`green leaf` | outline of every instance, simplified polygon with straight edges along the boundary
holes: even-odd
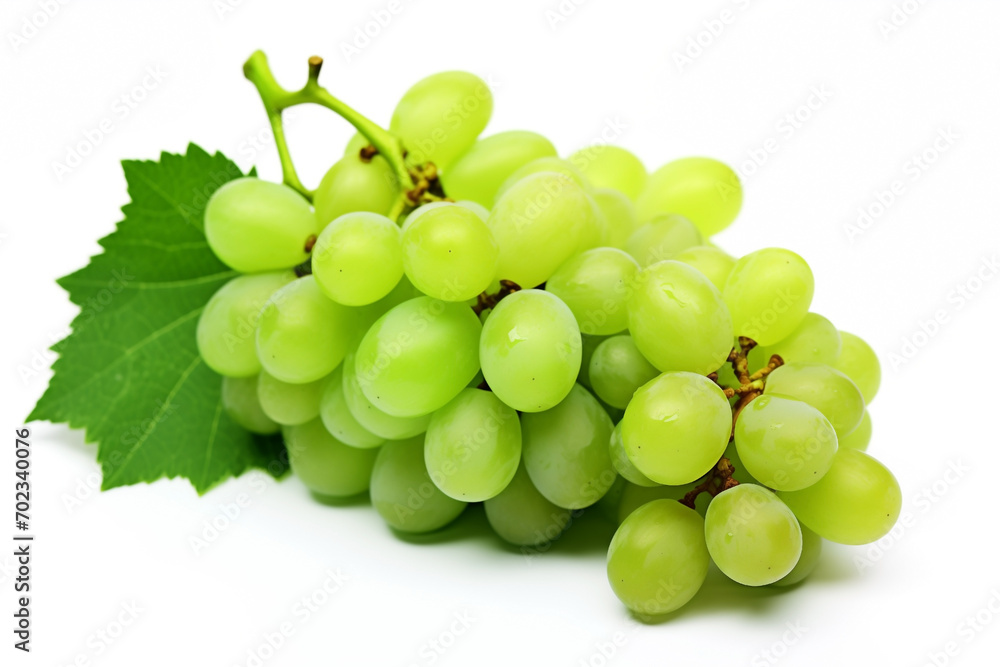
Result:
[[[57,281],[82,310],[72,323],[73,333],[52,347],[60,356],[53,366],[54,377],[28,419],[61,422],[86,430],[86,440],[98,443],[97,457],[102,467],[104,489],[167,477],[187,477],[200,494],[228,477],[258,466],[277,476],[285,472],[288,461],[279,437],[256,437],[237,425],[221,408],[221,377],[205,365],[198,353],[195,336],[198,317],[211,295],[236,274],[212,254],[203,231],[203,212],[208,198],[220,185],[243,175],[237,166],[221,154],[210,155],[192,143],[186,155],[162,154],[160,161],[123,161],[131,202],[122,208],[125,217],[116,231],[99,241],[105,252],[92,258],[88,266]]]

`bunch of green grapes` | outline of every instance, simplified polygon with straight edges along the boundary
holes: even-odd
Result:
[[[479,138],[493,111],[487,83],[467,72],[444,72],[419,82],[399,101],[390,126],[420,187],[400,183],[393,165],[358,134],[309,198],[285,185],[245,177],[219,188],[207,206],[204,232],[217,257],[240,274],[214,294],[197,323],[197,346],[205,363],[222,376],[222,416],[257,434],[282,434],[294,474],[319,497],[369,493],[374,510],[397,532],[440,530],[461,515],[468,503],[484,503],[486,518],[500,539],[527,549],[547,545],[575,526],[578,513],[595,507],[619,524],[606,556],[610,586],[628,608],[643,617],[671,613],[695,597],[712,562],[733,581],[748,586],[798,584],[818,565],[823,540],[860,545],[879,539],[892,528],[901,508],[900,487],[888,469],[866,453],[872,431],[868,407],[880,387],[880,366],[872,347],[812,311],[813,275],[803,257],[774,247],[734,258],[708,240],[731,223],[742,205],[742,188],[733,170],[709,158],[678,159],[650,174],[636,156],[621,147],[591,146],[562,159],[545,136],[517,129]]]

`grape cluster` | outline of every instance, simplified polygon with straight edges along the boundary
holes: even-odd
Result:
[[[596,506],[620,523],[608,550],[607,570],[612,589],[629,609],[644,616],[672,612],[696,595],[712,562],[730,578],[747,586],[796,584],[814,570],[824,539],[851,545],[876,541],[893,526],[901,507],[900,486],[884,466],[865,452],[872,431],[867,407],[880,387],[880,364],[869,345],[809,310],[815,285],[808,263],[792,251],[770,247],[735,259],[708,240],[734,220],[742,203],[741,185],[729,167],[708,158],[678,159],[650,174],[635,156],[618,146],[591,147],[562,160],[548,139],[529,131],[509,131],[478,139],[492,113],[492,98],[483,80],[464,72],[445,72],[422,80],[402,96],[388,130],[407,148],[406,163],[419,187],[401,184],[391,164],[359,133],[309,199],[290,187],[248,176],[217,189],[205,209],[205,234],[217,257],[241,274],[216,292],[200,316],[196,343],[205,362],[222,376],[222,402],[227,415],[253,433],[282,433],[293,471],[314,494],[340,497],[369,492],[375,509],[392,529],[415,533],[437,530],[456,519],[470,503],[484,503],[488,523],[503,540],[530,548],[552,540],[568,526],[572,511]]]

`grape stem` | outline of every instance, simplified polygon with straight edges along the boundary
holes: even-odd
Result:
[[[317,104],[333,111],[353,125],[371,144],[374,151],[383,156],[392,168],[401,186],[402,193],[397,204],[400,214],[406,205],[408,193],[414,189],[415,185],[404,159],[404,147],[399,139],[336,98],[317,82],[323,61],[321,57],[311,56],[308,62],[308,80],[301,90],[289,91],[278,84],[271,71],[265,54],[260,49],[251,55],[244,65],[244,74],[256,87],[263,103],[273,132],[282,168],[284,183],[312,201],[315,191],[305,187],[297,175],[288,147],[282,120],[282,112],[286,109],[303,104]]]
[[[491,294],[484,292],[477,296],[477,303],[472,308],[477,315],[481,315],[484,311],[492,309],[504,298],[522,289],[518,284],[508,280],[500,280],[500,288],[496,294]]]
[[[703,482],[692,489],[679,500],[680,503],[694,510],[697,496],[704,492],[710,493],[713,497],[723,491],[738,485],[740,483],[732,477],[736,469],[728,458],[722,457]]]

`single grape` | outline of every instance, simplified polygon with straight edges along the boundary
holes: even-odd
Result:
[[[507,131],[480,139],[442,174],[440,178],[443,187],[448,196],[457,199],[468,199],[488,208],[493,206],[498,190],[510,175],[529,162],[542,157],[555,157],[558,153],[549,140],[537,133],[526,131]]]
[[[572,312],[557,296],[541,290],[523,290],[505,297],[492,312],[483,327],[479,350],[479,358],[484,376],[491,389],[507,405],[524,412],[538,412],[554,407],[568,395],[575,383],[581,365],[581,336]]]
[[[298,425],[314,419],[319,416],[321,398],[330,376],[309,383],[299,384],[286,383],[262,371],[258,377],[258,398],[265,414],[277,423],[284,425]]]
[[[593,336],[581,334],[581,366],[578,374],[577,381],[588,389],[592,389],[589,376],[589,365],[593,354],[599,344],[608,338],[604,336]]]
[[[238,424],[250,432],[265,435],[276,433],[280,430],[280,425],[265,414],[258,399],[257,388],[257,376],[236,378],[230,377],[223,377],[222,381],[221,400],[222,406],[226,413]]]
[[[351,413],[346,401],[343,385],[343,363],[329,376],[320,399],[319,414],[326,429],[336,438],[345,444],[355,447],[366,449],[374,448],[384,443],[386,439],[371,432],[361,425]]]
[[[568,161],[581,171],[596,188],[606,188],[613,189],[625,195],[632,201],[637,200],[645,187],[648,176],[645,166],[636,156],[626,149],[616,146],[604,144],[581,149],[569,157]]]
[[[489,287],[496,273],[499,249],[490,229],[477,213],[460,205],[449,203],[424,205],[406,220],[402,234],[403,266],[410,281],[424,294],[446,301],[464,301],[475,297]]]
[[[307,241],[317,233],[317,225],[307,200],[287,186],[260,180],[254,177],[245,177],[230,181],[219,188],[209,199],[204,216],[204,230],[207,241],[214,254],[226,265],[244,274],[290,268],[308,259]]]
[[[872,424],[869,412],[865,410],[861,423],[847,436],[839,440],[840,447],[854,449],[861,451],[867,451],[870,441],[872,433]]]
[[[362,428],[378,437],[391,440],[401,440],[411,438],[425,432],[432,414],[415,417],[398,417],[387,414],[371,403],[364,393],[358,380],[353,352],[344,359],[342,376],[344,399],[350,413]]]
[[[629,330],[637,347],[648,360],[661,371],[689,371],[701,374],[707,374],[716,370],[725,362],[732,348],[733,328],[729,312],[718,290],[699,272],[687,265],[673,261],[665,261],[648,267],[637,273],[634,290],[627,301]]]
[[[778,355],[786,362],[806,362],[832,365],[841,354],[841,337],[835,326],[823,316],[811,312],[806,314],[800,325],[791,333],[780,341],[770,346],[754,348],[749,359],[751,367],[760,367],[766,364],[772,355]]]
[[[766,395],[781,395],[805,402],[817,409],[830,421],[836,431],[838,437],[845,437],[854,431],[861,421],[865,410],[864,399],[856,385],[844,374],[828,366],[819,364],[792,363],[781,366],[767,377],[764,391]]]
[[[609,453],[609,443],[613,427],[611,420],[597,401],[585,388],[575,385],[565,399],[548,411],[522,414],[523,454],[525,465],[533,483],[546,498],[558,506],[570,509],[580,509],[594,504],[608,491],[616,477]]]
[[[360,337],[381,317],[393,308],[405,302],[424,295],[408,281],[410,280],[404,275],[390,293],[376,302],[357,309],[361,323],[358,329],[358,342],[360,342]]]
[[[342,443],[327,431],[319,418],[306,423],[289,427],[285,432],[290,465],[295,475],[312,491],[323,496],[346,497],[362,493],[368,489],[376,457],[376,451],[359,449]]]
[[[315,217],[320,230],[346,213],[367,212],[383,215],[389,214],[402,191],[395,173],[384,157],[377,155],[366,162],[361,160],[356,151],[351,155],[346,156],[334,164],[323,177],[314,195]]]
[[[408,161],[418,165],[431,162],[445,173],[455,160],[470,148],[489,121],[493,107],[493,96],[487,83],[476,75],[461,71],[447,71],[431,75],[414,84],[403,96],[394,110],[389,128],[390,132],[401,139],[405,148],[409,151]]]
[[[624,250],[629,237],[635,232],[639,225],[634,205],[627,196],[616,190],[605,188],[593,190],[592,198],[604,215],[608,235],[607,242],[608,246]]]
[[[831,466],[838,447],[837,435],[831,423],[818,410],[803,402],[778,396],[764,395],[753,399],[740,412],[734,431],[734,440],[741,459],[751,474],[769,488],[786,491],[798,490],[818,482]]]
[[[690,220],[679,215],[671,214],[657,217],[637,228],[626,241],[625,248],[638,262],[643,268],[664,260],[673,259],[682,251],[701,246],[704,242],[700,232]]]
[[[614,407],[625,410],[637,389],[659,375],[659,371],[644,358],[628,334],[609,337],[601,343],[594,352],[590,361],[589,377],[594,393],[602,400]]]
[[[642,487],[654,487],[661,486],[644,475],[633,465],[626,454],[621,436],[621,424],[619,423],[612,432],[609,444],[609,453],[613,467],[622,478],[635,485]]]
[[[552,542],[559,537],[571,520],[573,514],[568,510],[557,506],[550,502],[535,488],[522,462],[511,481],[500,494],[485,501],[484,507],[487,518],[492,528],[503,540],[518,546],[538,546]]]
[[[388,295],[398,283],[403,274],[403,254],[399,227],[386,216],[369,212],[356,212],[342,215],[327,226],[319,236],[312,254],[312,273],[325,294],[334,301],[349,306],[362,306],[374,303]]]
[[[831,469],[818,483],[798,491],[779,493],[801,522],[824,538],[837,543],[856,545],[871,543],[881,538],[890,531],[899,515],[902,501],[900,487],[891,472],[877,460],[858,450],[843,448],[838,451]]]
[[[667,372],[652,380],[636,391],[621,422],[623,442],[627,456],[642,473],[655,482],[670,485],[682,485],[694,481],[710,470],[720,459],[730,438],[732,412],[728,401],[720,388],[706,377],[686,372]]]
[[[449,497],[437,488],[431,480],[424,463],[424,438],[420,436],[409,440],[388,442],[379,448],[371,476],[370,496],[375,509],[389,526],[400,531],[410,533],[423,533],[436,530],[450,523],[463,512],[467,504]]]
[[[705,520],[705,539],[712,559],[722,572],[735,581],[748,586],[762,586],[776,582],[790,573],[797,563],[802,552],[802,533],[795,515],[774,493],[760,486],[749,484],[741,484],[721,492],[712,499]]]
[[[558,267],[578,250],[582,230],[593,224],[594,208],[584,189],[571,179],[552,171],[529,175],[510,187],[498,200],[491,212],[488,224],[500,249],[497,273],[499,278],[513,281],[521,287],[535,287],[548,280]]]
[[[196,334],[196,338],[199,354],[211,369],[222,375],[234,377],[247,377],[259,373],[261,369],[255,346],[255,332],[261,311],[273,293],[296,278],[294,273],[288,270],[240,276],[228,282],[211,297],[199,317]]]
[[[632,289],[638,265],[628,254],[615,248],[601,247],[588,250],[572,258],[559,267],[546,283],[546,290],[558,296],[572,311],[582,333],[589,335],[607,335],[619,333],[628,327],[627,299]]]
[[[839,332],[842,343],[840,355],[831,365],[849,377],[858,387],[864,397],[866,404],[871,403],[878,391],[881,379],[881,372],[879,360],[873,349],[862,339],[856,335],[845,332]]]
[[[674,255],[672,259],[691,266],[707,277],[720,292],[724,289],[726,281],[736,263],[735,259],[720,249],[710,245],[699,245],[682,250]]]
[[[707,575],[710,559],[705,540],[703,519],[697,512],[673,500],[662,499],[647,503],[630,514],[619,527],[612,540],[608,553],[607,569],[609,582],[616,596],[633,612],[646,615],[660,615],[676,610],[688,602],[702,586]]]
[[[285,382],[301,384],[317,380],[329,374],[340,364],[358,327],[358,317],[356,311],[330,300],[322,293],[313,276],[309,275],[295,280],[275,292],[261,311],[256,333],[257,354],[264,369],[273,376]]]
[[[815,570],[822,552],[822,546],[823,540],[817,534],[800,524],[802,539],[802,550],[798,561],[793,569],[786,575],[772,584],[773,586],[780,587],[792,586],[804,580]]]
[[[710,236],[726,228],[736,217],[742,205],[742,187],[736,174],[726,165],[713,159],[698,157],[690,157],[672,161],[649,175],[645,188],[636,203],[640,221],[648,221],[663,213],[679,214],[691,220],[705,236]]]
[[[476,315],[466,304],[445,302],[426,297],[418,297],[395,307],[375,322],[362,339],[355,357],[357,378],[366,397],[381,410],[397,417],[414,417],[430,413],[446,404],[462,390],[479,370],[478,347],[482,328]]]
[[[464,390],[449,403],[432,416],[425,438],[425,462],[431,478],[440,490],[452,498],[469,502],[483,501],[500,493],[512,479],[520,462],[522,445],[521,428],[517,413],[489,391],[470,388]]]
[[[745,255],[737,261],[726,283],[723,295],[731,314],[736,335],[749,337],[761,345],[772,345],[787,337],[801,324],[807,313],[813,297],[814,286],[813,273],[803,258],[791,251],[778,248],[768,248]]]
[[[563,159],[556,157],[540,157],[524,165],[509,176],[499,189],[496,196],[497,200],[516,183],[531,175],[541,173],[558,173],[571,180],[585,191],[589,192],[593,188],[587,179],[574,165]]]

